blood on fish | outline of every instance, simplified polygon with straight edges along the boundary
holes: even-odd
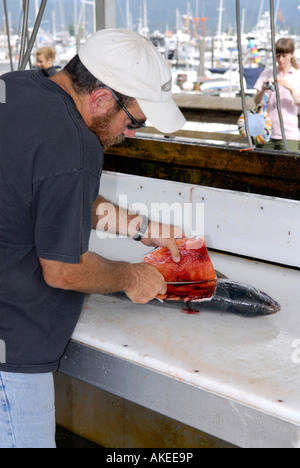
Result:
[[[193,284],[171,285],[172,284],[167,285],[167,293],[164,295],[159,295],[158,298],[162,300],[180,300],[188,303],[188,302],[212,298],[216,288],[217,280]]]

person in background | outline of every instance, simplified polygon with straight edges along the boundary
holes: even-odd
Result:
[[[286,38],[282,38],[277,41],[276,45],[277,63],[278,61],[277,77],[280,94],[282,112],[286,136],[289,146],[290,152],[298,152],[298,147],[299,132],[298,123],[298,113],[300,105],[300,71],[295,56],[295,45],[292,39]],[[285,150],[285,147],[280,126],[274,82],[274,78],[273,69],[265,69],[254,86],[257,91],[255,98],[255,103],[259,104],[266,94],[268,98],[267,111],[272,122],[272,131],[271,140],[263,146],[264,149],[275,150]]]
[[[56,54],[55,50],[49,47],[43,47],[37,50],[37,65],[38,69],[43,69],[47,72],[49,76],[53,76],[57,73],[57,69],[54,65],[54,61],[56,56]]]

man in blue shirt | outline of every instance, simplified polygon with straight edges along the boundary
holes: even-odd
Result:
[[[171,75],[167,64],[149,41],[133,32],[118,30],[103,30],[91,36],[78,54],[62,72],[50,78],[42,71],[13,72],[3,76],[6,87],[6,102],[0,109],[0,340],[5,349],[0,360],[0,447],[55,447],[54,433],[55,423],[52,373],[56,370],[78,320],[86,293],[107,293],[124,291],[133,302],[144,304],[166,291],[165,281],[158,271],[149,265],[109,261],[89,251],[90,232],[101,220],[96,214],[98,205],[106,202],[98,195],[103,162],[103,149],[128,137],[133,137],[137,129],[143,127],[147,118],[159,130],[169,133],[179,130],[185,122],[171,95]],[[175,261],[179,261],[179,253],[174,238],[182,236],[181,230],[173,227],[169,239],[160,238],[155,232],[158,225],[138,215],[127,215],[125,224],[118,226],[118,232],[128,234],[150,246],[164,245],[169,248]]]

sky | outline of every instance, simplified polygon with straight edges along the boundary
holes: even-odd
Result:
[[[158,29],[164,32],[167,26],[174,31],[176,24],[176,8],[183,14],[187,12],[189,3],[192,14],[207,17],[206,25],[208,34],[215,34],[217,30],[219,15],[220,0],[147,0],[148,20],[148,25],[150,30]],[[77,17],[80,11],[81,0],[52,0],[48,0],[43,22],[43,28],[47,30],[51,30],[53,17],[52,13],[54,10],[57,29],[65,24],[65,29],[75,22],[74,21],[75,1],[77,2]],[[261,4],[263,4],[263,11],[269,10],[270,0],[240,0],[241,9],[245,9],[245,28],[246,32],[250,31],[256,23]],[[300,32],[300,10],[297,9],[300,0],[279,0],[275,0],[275,7],[279,1],[285,25],[290,26],[296,25]],[[236,0],[223,0],[223,17],[222,30],[225,31],[231,27],[234,31],[236,26],[235,9]],[[11,12],[12,22],[17,29],[20,23],[20,5],[23,0],[7,0],[8,7]],[[117,12],[117,27],[126,27],[126,0],[116,0]],[[133,19],[133,24],[137,26],[144,2],[144,0],[129,0],[130,8]],[[92,20],[93,7],[86,4],[86,20],[91,26]],[[33,24],[35,11],[34,6],[36,0],[30,0],[30,24]],[[0,28],[3,29],[3,2],[0,0]]]

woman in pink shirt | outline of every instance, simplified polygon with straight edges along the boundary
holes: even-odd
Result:
[[[299,131],[298,124],[298,113],[300,105],[300,72],[294,55],[295,51],[295,46],[293,40],[284,38],[279,40],[276,44],[277,62],[278,62],[277,77],[280,94],[282,112],[286,136],[289,146],[291,152],[298,152]],[[262,148],[273,150],[285,150],[277,107],[276,93],[274,87],[274,75],[272,69],[266,69],[260,76],[255,86],[258,92],[255,97],[255,103],[258,104],[263,100],[265,93],[268,97],[268,105],[267,110],[272,122],[272,133],[270,142],[265,144]]]

